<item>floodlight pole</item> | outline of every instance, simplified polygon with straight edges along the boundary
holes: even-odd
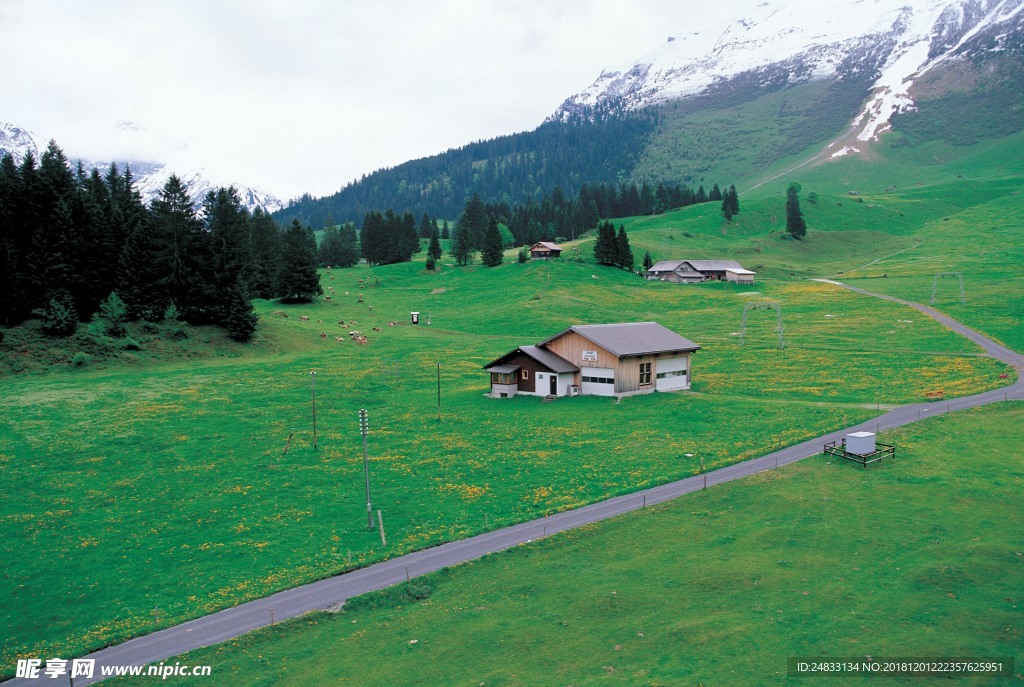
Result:
[[[360,432],[362,436],[366,493],[368,525],[371,532],[374,528],[370,489],[370,482],[368,462],[368,451],[367,446],[368,424],[367,412],[364,408],[359,411]]]
[[[312,408],[313,434],[313,442],[314,450],[317,450],[317,441],[316,418],[315,387],[316,370],[310,371],[311,386]]]

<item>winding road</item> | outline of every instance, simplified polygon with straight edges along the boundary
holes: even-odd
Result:
[[[988,355],[1014,367],[1018,373],[1017,382],[1002,388],[944,402],[932,402],[899,407],[868,421],[753,459],[710,472],[487,533],[416,552],[285,591],[91,653],[83,658],[96,660],[94,678],[76,677],[73,685],[80,687],[100,681],[100,667],[154,664],[195,649],[223,642],[264,626],[312,611],[339,607],[347,598],[400,583],[409,579],[553,534],[664,502],[709,486],[734,480],[820,454],[824,442],[839,441],[848,433],[858,431],[885,431],[929,417],[1006,400],[1024,400],[1024,356],[1002,346],[932,308],[823,279],[819,281],[912,307],[980,345]],[[2,684],[11,687],[31,686],[52,681],[43,677],[36,679],[15,679]],[[68,682],[66,674],[56,679],[61,685]]]

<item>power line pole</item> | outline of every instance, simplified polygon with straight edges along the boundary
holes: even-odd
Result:
[[[359,413],[360,434],[362,435],[363,447],[367,510],[368,522],[368,526],[371,531],[374,529],[374,524],[372,510],[370,488],[370,482],[368,462],[368,450],[367,446],[368,424],[367,410],[361,409]]]
[[[314,450],[317,450],[317,441],[316,418],[315,386],[316,370],[310,371],[311,386],[312,408],[313,434],[313,440]]]

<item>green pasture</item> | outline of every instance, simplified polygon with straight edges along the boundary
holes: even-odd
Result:
[[[1007,443],[1024,421],[1023,404],[1013,403],[934,418],[879,437],[897,446],[897,459],[867,468],[818,457],[677,499],[673,502],[544,539],[350,601],[340,614],[314,614],[174,659],[188,665],[212,665],[214,680],[223,685],[564,685],[798,685],[820,680],[787,676],[788,657],[1001,657],[1015,660],[1015,678],[957,676],[956,685],[1001,685],[1022,679],[1024,611],[1024,517],[1018,496],[1024,485],[1024,465]],[[870,677],[842,678],[843,683],[937,684],[940,679]]]
[[[259,304],[263,323],[254,350],[243,357],[129,366],[6,379],[0,407],[0,476],[19,487],[5,501],[0,527],[5,593],[17,602],[0,611],[5,666],[24,655],[74,654],[150,630],[170,624],[372,561],[693,474],[701,457],[710,469],[869,418],[882,406],[997,387],[1005,367],[978,355],[975,346],[902,307],[812,282],[767,281],[752,288],[724,284],[688,287],[645,281],[620,270],[564,261],[425,272],[418,264],[324,272],[322,281],[334,296],[308,305]],[[480,367],[518,344],[535,343],[573,323],[655,319],[703,345],[693,365],[694,392],[614,400],[582,397],[543,405],[535,398],[484,399],[489,381]],[[362,459],[356,414],[368,409],[374,504],[383,511],[389,534],[386,550],[365,524]],[[776,349],[774,312],[750,315],[743,347],[736,338],[744,302],[771,299],[782,304],[787,348]],[[315,369],[319,450],[313,451],[310,372]],[[352,327],[369,336],[363,347],[346,337]],[[441,363],[441,423],[437,419],[437,362]],[[409,311],[420,310],[423,324],[410,325]]]

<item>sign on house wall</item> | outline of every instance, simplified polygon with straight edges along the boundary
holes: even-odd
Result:
[[[582,352],[582,362],[594,362],[598,361],[598,351],[584,350]]]

